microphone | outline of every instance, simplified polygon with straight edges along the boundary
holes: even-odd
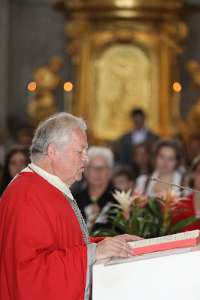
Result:
[[[164,181],[158,178],[152,177],[149,179],[152,181],[154,181],[165,184],[171,187],[178,187],[179,189],[189,191],[195,193],[200,193],[200,190],[193,189],[189,187],[187,187],[180,185]]]

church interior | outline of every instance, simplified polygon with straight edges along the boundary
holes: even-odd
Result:
[[[121,264],[121,260],[112,260],[104,265],[94,265],[92,296],[85,295],[91,280],[87,278],[84,296],[58,298],[50,288],[49,297],[34,298],[34,288],[30,299],[106,300],[134,299],[148,300],[200,300],[198,279],[200,228],[200,0],[0,0],[0,225],[7,216],[6,200],[9,196],[9,186],[13,187],[12,182],[29,167],[29,172],[38,173],[63,192],[67,187],[67,197],[71,198],[73,211],[72,220],[76,215],[83,236],[78,236],[81,242],[89,243],[89,236],[96,245],[112,237],[123,236],[126,243],[130,241],[135,245],[135,255],[148,255]],[[43,121],[54,116],[62,116],[63,111],[67,117],[75,116],[86,130],[88,147],[84,157],[83,176],[68,186],[53,170],[48,177],[33,164],[32,155],[38,127]],[[7,240],[3,228],[0,237],[0,266],[6,254],[1,244]],[[171,257],[168,252],[150,257],[148,253],[187,247],[185,251],[178,249]],[[74,280],[83,281],[81,273],[72,271]],[[1,289],[2,280],[0,271],[0,295],[7,295],[7,289]],[[2,300],[29,300],[22,297],[11,298],[3,296]],[[34,278],[39,287],[38,294],[43,295],[43,285]],[[60,164],[72,164],[68,156]],[[77,270],[87,269],[82,261]],[[68,289],[71,294],[76,294],[69,283]],[[59,288],[60,282],[54,273],[54,279]],[[67,258],[61,255],[58,265]],[[41,152],[45,160],[49,152]],[[129,235],[136,237],[137,242],[133,242]],[[80,254],[85,258],[85,247]],[[65,285],[60,293],[65,294]],[[47,149],[54,143],[49,142]]]
[[[179,232],[185,228],[200,229],[200,201],[199,192],[200,188],[200,0],[29,0],[1,0],[0,7],[0,183],[1,195],[9,183],[29,162],[29,149],[35,128],[44,120],[53,114],[64,111],[82,118],[86,121],[89,147],[88,154],[88,162],[83,179],[71,188],[90,231],[93,235],[104,234],[115,234],[129,231],[124,224],[114,227],[109,224],[103,227],[104,209],[110,201],[118,201],[122,206],[123,216],[128,223],[130,214],[125,202],[130,190],[137,194],[140,208],[145,208],[150,197],[161,197],[170,212],[170,226],[166,227],[150,225],[147,221],[151,218],[146,210],[144,220],[146,225],[132,232],[147,238],[166,235],[173,231]],[[174,216],[170,205],[182,197],[187,197],[188,211]],[[172,224],[188,219],[184,226],[172,230]],[[126,193],[122,202],[116,191]]]

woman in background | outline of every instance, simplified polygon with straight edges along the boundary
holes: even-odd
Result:
[[[1,196],[7,186],[14,177],[26,166],[29,162],[28,150],[18,146],[17,146],[13,148],[7,153],[5,160],[5,163],[3,167],[2,175],[0,185],[0,194]]]
[[[169,184],[173,184],[180,185],[183,179],[183,173],[179,170],[181,158],[181,150],[178,143],[173,140],[161,140],[156,143],[154,151],[154,171],[149,175],[143,175],[138,177],[136,184],[136,190],[141,193],[148,196],[155,196],[163,193],[169,189]],[[173,188],[177,195],[180,195],[180,188]]]
[[[142,175],[149,175],[152,171],[152,167],[150,159],[151,157],[151,151],[150,146],[146,143],[141,143],[139,144],[138,144],[133,147],[132,166],[131,166],[134,171],[135,178],[136,178]]]

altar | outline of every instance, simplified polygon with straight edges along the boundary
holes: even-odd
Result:
[[[88,0],[64,0],[64,10],[67,14],[67,23],[65,29],[67,37],[67,48],[75,66],[76,91],[73,93],[72,112],[85,118],[89,126],[89,140],[93,143],[105,143],[114,141],[132,128],[130,113],[134,107],[141,107],[148,115],[147,125],[156,132],[164,136],[170,136],[175,134],[180,120],[180,96],[181,87],[179,83],[179,57],[182,52],[183,42],[187,35],[187,27],[182,16],[185,9],[185,5],[183,0]],[[173,89],[173,84],[180,86],[179,90]]]
[[[116,260],[110,263],[110,265],[103,262],[95,264],[93,268],[93,300],[166,300],[199,300],[200,298],[199,272],[200,268],[200,246],[196,248],[178,249],[139,256],[124,260]]]

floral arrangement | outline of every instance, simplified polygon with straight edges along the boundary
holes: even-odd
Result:
[[[182,198],[176,198],[173,192],[169,191],[162,195],[157,197],[149,197],[135,193],[130,190],[126,192],[114,191],[113,196],[117,203],[112,205],[106,216],[108,221],[107,226],[103,226],[97,229],[93,233],[94,236],[113,236],[125,233],[132,234],[147,238],[157,237],[180,232],[187,226],[194,224],[198,220],[194,215],[178,222],[174,222],[174,217],[177,213],[177,204],[184,199]],[[178,213],[181,213],[179,208]]]

